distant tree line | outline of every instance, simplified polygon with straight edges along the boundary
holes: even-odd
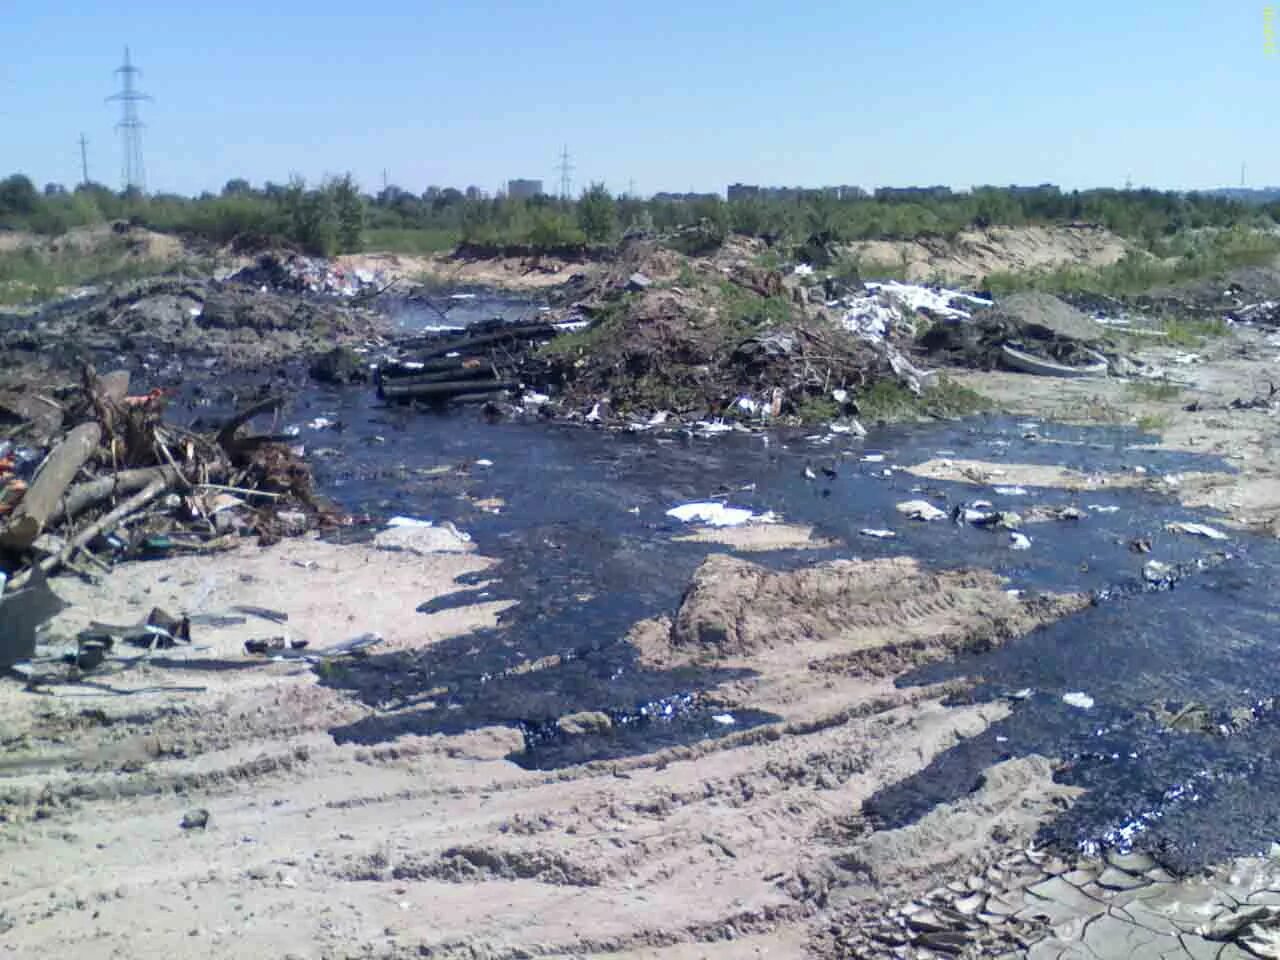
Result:
[[[229,180],[220,193],[197,196],[120,194],[95,183],[67,190],[53,183],[39,191],[27,177],[17,174],[0,181],[0,226],[54,234],[75,226],[122,218],[157,230],[189,234],[220,243],[246,238],[288,242],[316,255],[355,251],[366,242],[427,232],[453,243],[546,250],[614,243],[624,232],[637,230],[667,234],[696,227],[702,242],[714,244],[733,234],[799,243],[815,237],[830,242],[934,236],[949,237],[966,228],[1063,222],[1094,222],[1156,250],[1176,234],[1199,228],[1274,227],[1280,218],[1280,203],[1248,204],[1226,195],[1104,189],[1065,192],[1048,185],[1038,188],[983,187],[959,194],[941,190],[880,190],[874,195],[836,197],[821,191],[796,191],[785,196],[748,197],[729,202],[714,196],[648,200],[610,193],[602,184],[593,184],[576,199],[485,197],[475,190],[432,187],[420,194],[389,185],[375,195],[362,194],[349,174],[310,187],[300,179],[257,187],[242,179]]]

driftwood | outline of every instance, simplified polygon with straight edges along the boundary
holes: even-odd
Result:
[[[34,478],[31,485],[14,511],[6,527],[0,534],[0,546],[15,549],[26,549],[40,536],[63,494],[73,481],[81,468],[95,452],[102,438],[102,428],[96,421],[76,426],[53,450]]]
[[[217,443],[225,449],[229,449],[239,428],[261,413],[276,409],[282,406],[284,402],[283,397],[270,397],[249,407],[237,414],[222,427],[217,436]]]
[[[384,384],[382,390],[384,397],[391,399],[425,398],[443,400],[460,395],[516,389],[519,383],[515,381],[477,380],[428,383],[412,385]]]
[[[442,383],[474,380],[479,379],[497,379],[498,375],[492,365],[486,363],[475,367],[418,374],[411,377],[403,377],[381,383],[380,390],[397,389],[433,383]]]
[[[177,471],[170,465],[127,470],[72,486],[60,500],[48,518],[48,524],[57,523],[65,517],[73,518],[88,508],[112,497],[130,494],[145,487],[154,479],[165,478],[171,483],[176,483],[178,479]]]
[[[171,485],[164,477],[158,477],[149,483],[144,489],[86,528],[66,544],[62,550],[40,562],[38,568],[46,574],[56,571],[78,550],[85,547],[102,533],[111,531],[126,518],[159,497]],[[10,582],[10,589],[20,589],[32,575],[30,569],[13,577]]]

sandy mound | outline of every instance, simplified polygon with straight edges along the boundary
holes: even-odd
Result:
[[[1086,267],[1108,266],[1121,260],[1129,250],[1127,242],[1101,227],[1090,225],[1017,226],[997,226],[986,229],[963,231],[954,238],[928,237],[898,241],[879,240],[852,244],[852,252],[866,265],[905,266],[907,280],[916,281],[936,279],[951,283],[981,284],[990,273],[1046,270],[1067,265]]]
[[[777,573],[733,557],[716,554],[699,567],[677,613],[668,639],[673,651],[698,659],[748,656],[818,643],[832,644],[834,657],[825,664],[880,675],[961,652],[984,650],[1084,605],[1078,597],[1020,599],[1006,592],[1002,579],[987,570],[927,571],[910,558],[863,561],[835,561],[788,573]]]

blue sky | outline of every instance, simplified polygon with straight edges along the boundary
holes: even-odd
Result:
[[[1280,77],[1280,55],[1265,55],[1263,3],[1108,0],[1038,3],[839,2],[817,7],[750,0],[727,3],[474,2],[437,4],[391,0],[365,3],[222,0],[208,5],[136,0],[128,4],[0,1],[0,175],[18,169],[38,181],[75,182],[79,176],[78,134],[88,136],[91,177],[118,187],[121,158],[114,105],[105,104],[126,42],[155,101],[142,107],[148,188],[192,193],[243,175],[255,183],[352,171],[368,190],[380,187],[384,167],[393,183],[419,193],[430,184],[498,188],[510,176],[556,180],[557,153],[566,142],[575,165],[575,188],[599,179],[615,190],[721,190],[727,183],[892,185],[1056,182],[1066,187],[1136,184],[1178,189],[1237,184],[1244,160],[1249,184],[1280,183],[1280,132],[1272,119]]]

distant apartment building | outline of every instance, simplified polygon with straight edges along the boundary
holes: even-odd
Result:
[[[741,201],[753,199],[788,200],[794,201],[819,196],[824,196],[841,200],[861,198],[868,195],[861,187],[846,185],[815,188],[793,187],[764,187],[739,183],[734,183],[727,187],[726,195],[729,202]]]
[[[542,179],[510,179],[507,184],[507,195],[509,199],[531,199],[544,194],[543,183]]]
[[[680,202],[689,203],[700,201],[717,200],[721,199],[719,193],[707,193],[689,192],[685,193],[671,192],[660,192],[654,194],[652,199],[657,202],[676,203]]]
[[[884,187],[876,188],[874,195],[877,200],[894,201],[916,201],[920,200],[946,198],[952,195],[951,188],[944,186],[937,185],[924,187]]]

